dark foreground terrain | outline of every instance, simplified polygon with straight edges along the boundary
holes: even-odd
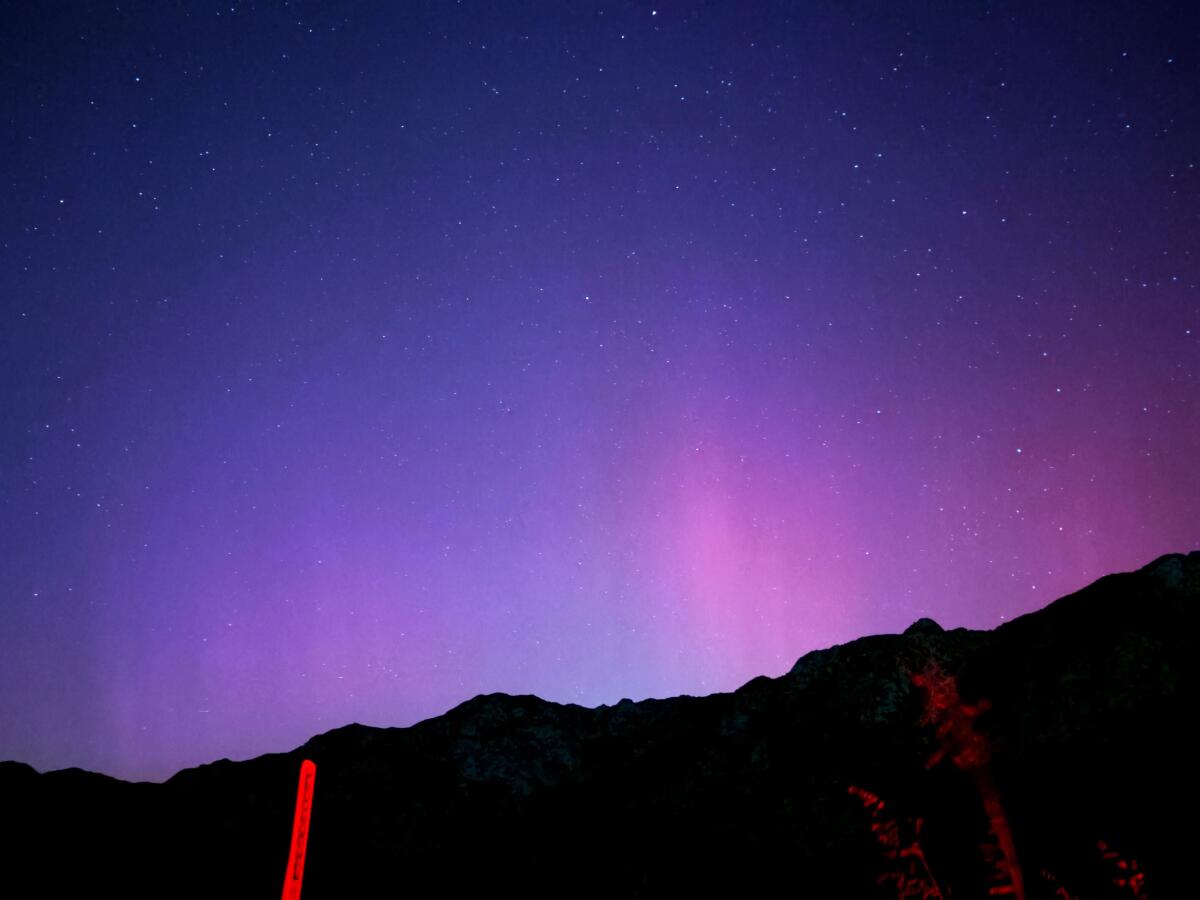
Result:
[[[310,757],[318,766],[303,897],[556,896],[917,897],[1171,898],[1196,896],[1190,859],[1200,853],[1191,729],[1196,723],[1200,552],[1164,557],[1137,572],[1114,575],[991,632],[949,631],[923,619],[902,635],[875,636],[807,655],[780,679],[757,678],[731,694],[655,700],[590,709],[498,694],[476,697],[442,716],[408,728],[381,729],[352,725],[315,737],[300,749],[241,762],[222,761],[181,772],[164,784],[128,783],[74,769],[40,774],[19,762],[0,763],[0,895],[16,898],[111,893],[119,897],[278,897],[287,856],[300,760]]]

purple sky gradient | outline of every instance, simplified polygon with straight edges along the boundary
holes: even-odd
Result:
[[[781,675],[803,652],[932,617],[946,626],[993,627],[1102,576],[1200,545],[1200,16],[1189,3],[912,4],[351,3],[11,4],[0,46],[5,71],[0,196],[0,757],[156,781],[187,765],[288,749],[346,722],[405,726],[482,692],[528,693],[583,704],[733,689],[757,674]]]

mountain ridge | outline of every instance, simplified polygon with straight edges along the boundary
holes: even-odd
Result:
[[[438,716],[399,729],[350,724],[316,735],[292,750],[241,761],[220,760],[179,771],[164,783],[130,782],[73,769],[39,773],[20,763],[0,763],[0,786],[12,800],[14,825],[0,845],[20,848],[14,860],[39,860],[52,870],[53,848],[77,835],[80,809],[108,808],[110,833],[88,836],[91,871],[108,873],[135,895],[158,893],[173,869],[201,850],[211,866],[197,884],[198,895],[253,896],[275,889],[284,863],[299,760],[311,757],[318,767],[305,898],[379,891],[403,870],[408,887],[449,893],[505,886],[536,896],[561,893],[647,896],[684,887],[700,893],[770,893],[801,869],[806,890],[867,897],[896,896],[882,879],[896,862],[883,855],[849,790],[886,799],[897,827],[921,819],[929,857],[961,897],[985,893],[988,867],[978,861],[989,832],[973,779],[983,770],[945,761],[963,757],[932,724],[925,680],[950,679],[958,709],[970,711],[969,738],[986,744],[987,776],[1004,805],[1029,880],[1045,868],[1088,897],[1116,896],[1094,845],[1101,839],[1141,859],[1160,897],[1187,884],[1188,735],[1186,708],[1197,684],[1194,639],[1200,605],[1200,552],[1164,555],[1135,571],[1111,575],[990,631],[947,629],[920,619],[901,634],[870,635],[803,655],[783,676],[757,676],[732,692],[583,707],[526,695],[480,694]],[[1045,883],[1030,882],[1028,897],[1048,896]],[[586,869],[587,885],[571,881]]]
[[[508,694],[504,692],[491,692],[478,694],[459,703],[444,712],[405,726],[375,726],[351,722],[317,734],[290,751],[276,751],[241,760],[233,760],[226,757],[178,770],[163,782],[133,781],[75,766],[41,771],[19,760],[0,760],[0,767],[11,765],[25,766],[37,774],[83,773],[128,784],[150,784],[167,783],[185,772],[220,764],[246,762],[265,757],[289,756],[301,752],[316,740],[351,730],[393,731],[414,728],[448,715],[481,699],[498,698],[535,701],[557,707],[600,710],[617,708],[622,705],[667,701],[691,697],[710,697],[734,694],[760,679],[777,680],[801,670],[805,660],[814,655],[829,653],[872,638],[920,635],[955,634],[988,634],[1007,628],[1031,616],[1037,616],[1109,579],[1131,574],[1150,573],[1177,584],[1185,577],[1185,566],[1191,558],[1200,557],[1200,551],[1165,554],[1136,570],[1129,572],[1106,574],[1082,589],[1054,600],[1042,608],[1029,612],[989,629],[971,629],[962,627],[946,630],[932,618],[922,616],[897,635],[890,633],[864,635],[841,644],[812,650],[800,656],[789,670],[781,676],[758,675],[731,691],[700,695],[683,694],[660,698],[647,698],[637,701],[624,698],[613,704],[603,704],[593,707],[544,699],[534,694]]]

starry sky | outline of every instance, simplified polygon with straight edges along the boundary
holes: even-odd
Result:
[[[782,675],[802,653],[932,616],[946,627],[990,628],[1097,579],[1200,544],[1200,16],[1193,3],[802,3],[356,2],[4,3],[0,106],[0,754],[45,769],[78,766],[130,779],[162,780],[184,766],[287,749],[345,723],[411,725],[479,693],[502,691],[582,704],[731,690],[758,674]]]

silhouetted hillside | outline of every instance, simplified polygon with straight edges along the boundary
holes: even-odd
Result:
[[[946,631],[923,619],[901,635],[874,636],[806,655],[780,679],[756,678],[733,693],[584,708],[527,696],[483,695],[411,728],[376,729],[353,724],[316,737],[297,750],[236,763],[225,760],[178,773],[165,784],[132,784],[74,769],[40,774],[20,763],[0,763],[5,896],[59,896],[104,888],[120,896],[273,897],[279,893],[287,855],[299,760],[312,758],[318,767],[303,897],[307,899],[394,896],[667,896],[885,897],[936,883],[946,897],[981,897],[1023,879],[1026,897],[1099,897],[1188,897],[1194,806],[1190,735],[1196,694],[1200,552],[1163,557],[1138,572],[1114,575],[991,632]],[[1140,872],[1146,883],[1116,884]]]

